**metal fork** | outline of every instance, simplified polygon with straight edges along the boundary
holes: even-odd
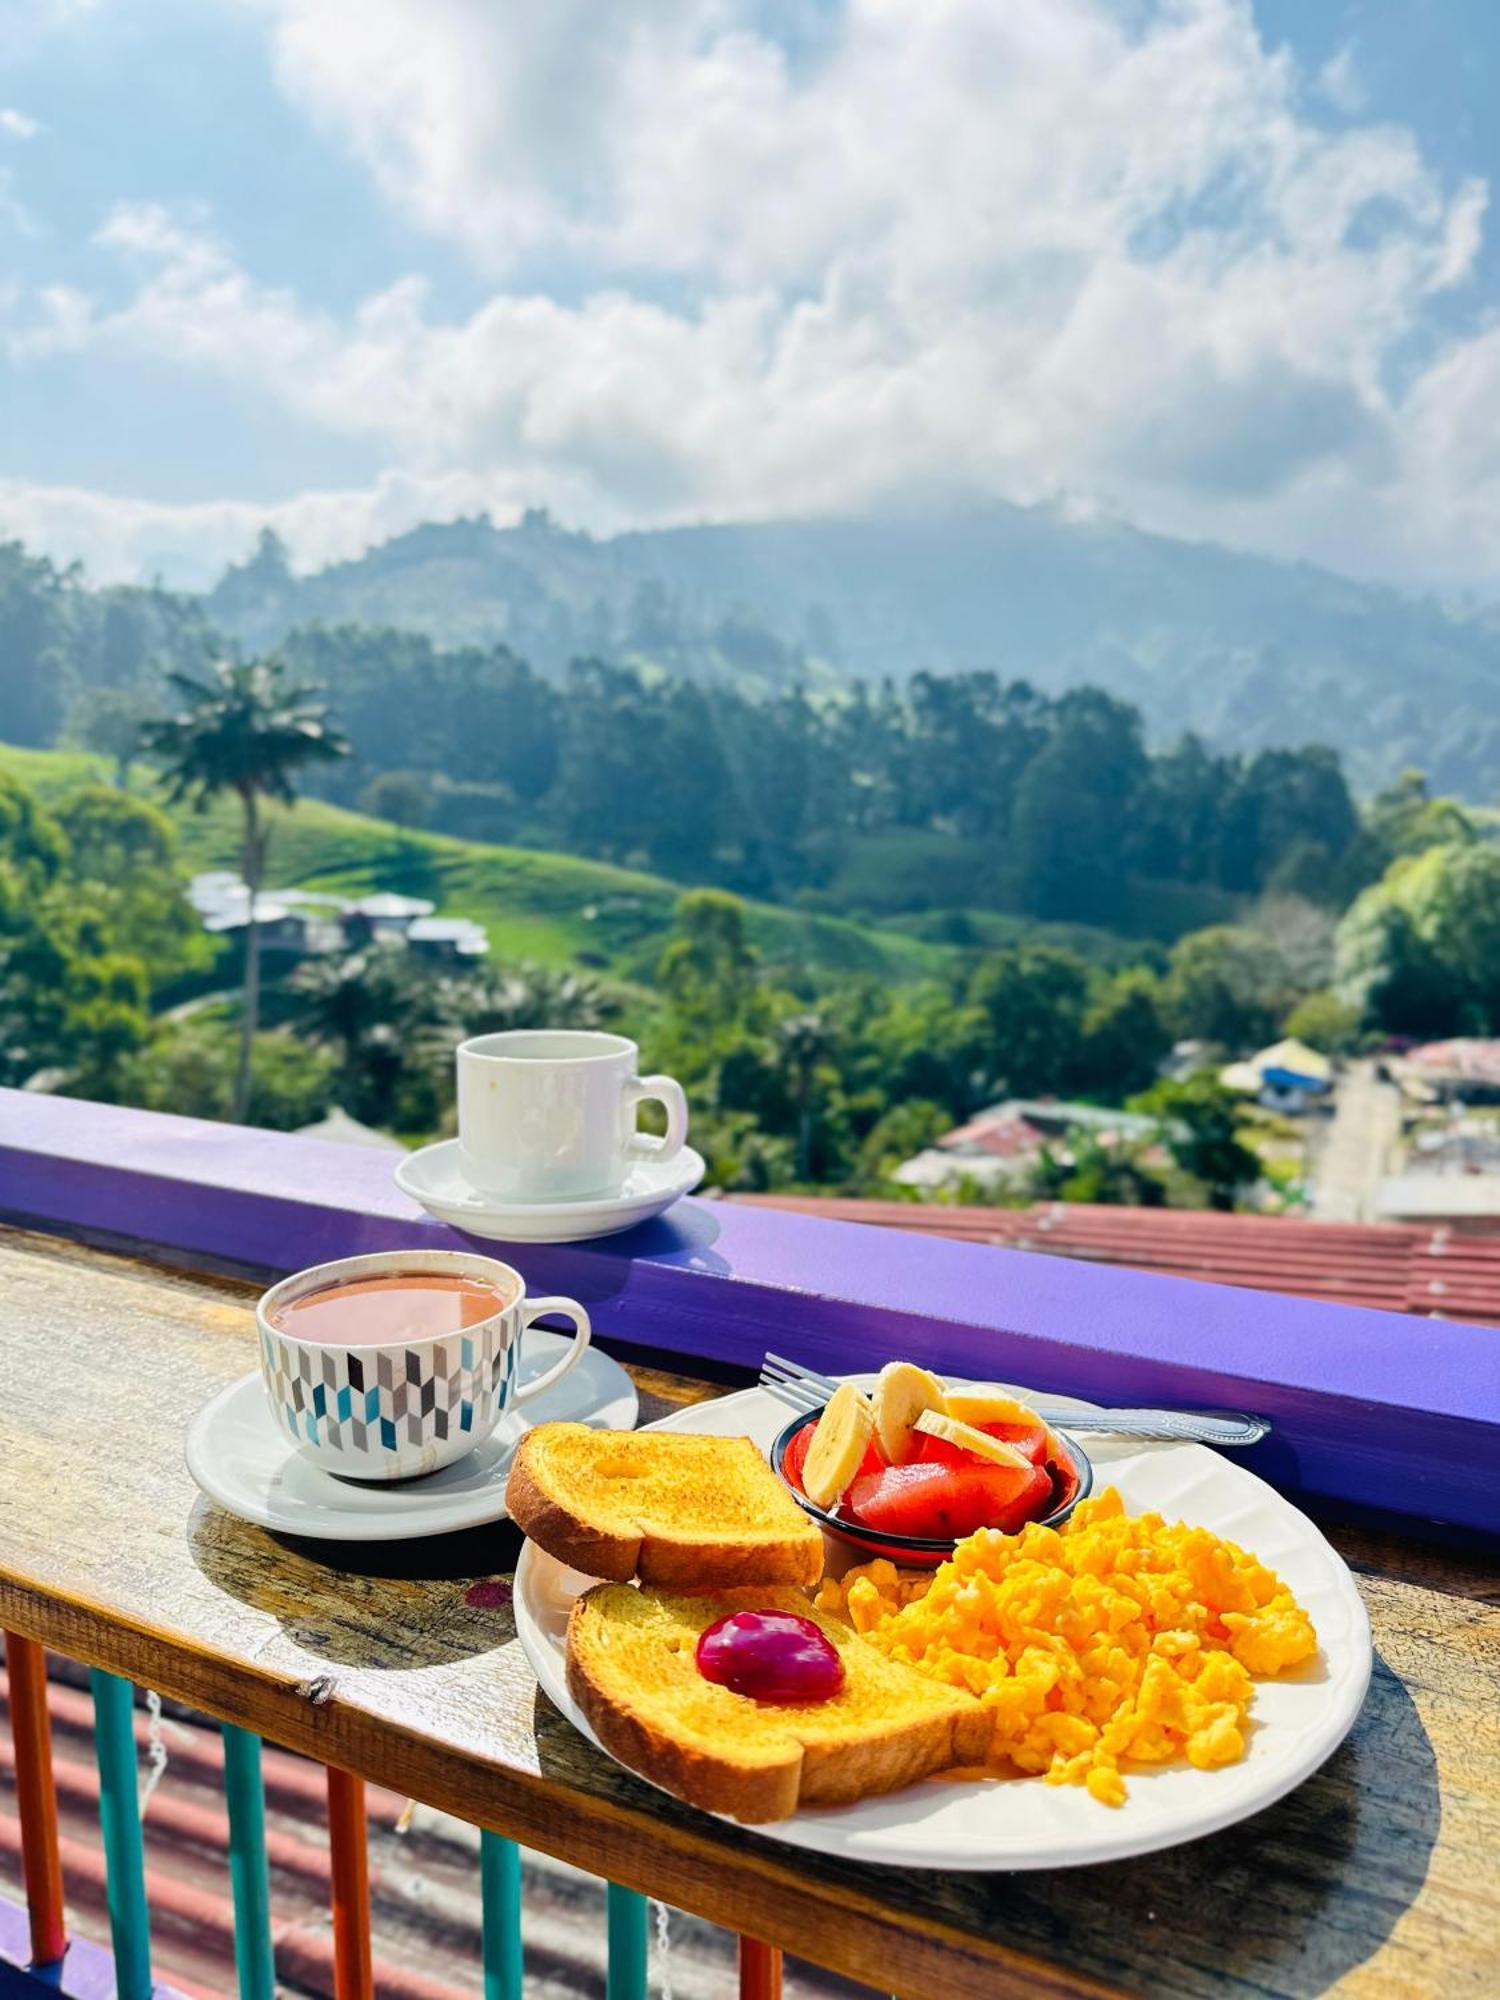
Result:
[[[1127,1436],[1151,1441],[1200,1442],[1227,1448],[1243,1448],[1259,1442],[1272,1429],[1268,1420],[1247,1413],[1175,1411],[1147,1408],[1076,1410],[1047,1403],[1026,1403],[1043,1421],[1079,1433]],[[840,1384],[833,1378],[773,1353],[765,1354],[759,1384],[795,1409],[806,1412],[822,1407]]]

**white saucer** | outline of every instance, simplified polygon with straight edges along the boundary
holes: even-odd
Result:
[[[201,1409],[188,1429],[186,1455],[189,1472],[202,1491],[231,1513],[275,1532],[316,1539],[347,1541],[405,1540],[504,1520],[505,1476],[519,1439],[537,1422],[567,1420],[605,1428],[633,1429],[639,1411],[636,1390],[625,1370],[597,1347],[590,1347],[565,1378],[526,1409],[507,1413],[488,1439],[458,1462],[426,1477],[389,1483],[355,1482],[327,1473],[298,1451],[270,1410],[259,1371],[232,1384]],[[544,1372],[571,1344],[568,1336],[531,1328],[524,1334],[520,1371],[521,1383]]]
[[[430,1145],[404,1157],[394,1170],[397,1186],[440,1220],[473,1236],[511,1242],[570,1242],[617,1233],[660,1214],[696,1186],[706,1170],[701,1155],[687,1146],[665,1163],[645,1157],[632,1163],[623,1188],[615,1194],[591,1200],[521,1204],[501,1201],[476,1193],[460,1172],[456,1138]]]

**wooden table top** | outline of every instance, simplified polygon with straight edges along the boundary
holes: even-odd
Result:
[[[288,1542],[228,1517],[200,1497],[182,1462],[187,1421],[215,1390],[254,1367],[249,1285],[185,1274],[12,1230],[0,1232],[0,1621],[6,1627],[585,1868],[902,1996],[949,2000],[1015,1995],[1257,1996],[1390,1995],[1406,2000],[1500,1993],[1500,1580],[1494,1560],[1334,1528],[1370,1609],[1377,1655],[1370,1698],[1350,1737],[1319,1774],[1255,1819],[1194,1845],[1124,1863],[1052,1874],[937,1876],[820,1861],[681,1807],[624,1772],[585,1742],[536,1690],[501,1589],[469,1595],[480,1579],[509,1577],[519,1541],[509,1526],[364,1551]],[[716,1391],[702,1381],[637,1368],[645,1418]]]

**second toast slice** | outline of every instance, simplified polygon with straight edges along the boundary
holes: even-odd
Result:
[[[821,1531],[805,1515],[750,1439],[658,1431],[600,1431],[575,1422],[539,1425],[522,1439],[511,1468],[505,1497],[512,1520],[547,1553],[589,1575],[621,1583],[633,1578],[677,1590],[721,1590],[746,1585],[812,1585],[821,1578],[825,1558]]]
[[[841,1804],[901,1787],[954,1766],[982,1762],[992,1733],[993,1715],[973,1696],[891,1660],[793,1590],[755,1589],[698,1597],[603,1584],[590,1589],[572,1608],[567,1637],[567,1685],[597,1739],[620,1762],[693,1804],[751,1823],[782,1820],[801,1806]],[[765,1704],[707,1680],[696,1664],[696,1648],[704,1628],[736,1610],[791,1612],[816,1625],[839,1652],[846,1678],[834,1697],[806,1703]]]

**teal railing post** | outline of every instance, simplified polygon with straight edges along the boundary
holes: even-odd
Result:
[[[93,1668],[90,1675],[94,1706],[96,1753],[100,1778],[100,1813],[107,1873],[107,1896],[114,1958],[117,2000],[149,2000],[152,1985],[149,1928],[133,1722],[133,1686],[127,1681]]]
[[[648,1904],[641,1895],[609,1883],[607,1887],[608,1943],[608,1968],[606,2000],[647,2000]]]
[[[481,1869],[484,2000],[523,2000],[524,1968],[521,1922],[521,1853],[515,1842],[489,1831],[481,1831]]]
[[[260,1739],[255,1735],[227,1722],[221,1725],[224,1753],[225,1794],[229,1820],[229,1856],[234,1915],[235,1957],[240,2000],[274,2000],[275,1974],[271,1929]]]

